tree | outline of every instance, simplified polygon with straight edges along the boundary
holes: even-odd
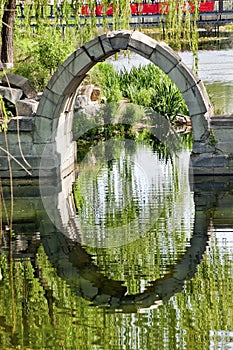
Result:
[[[1,37],[2,41],[1,50],[1,60],[0,67],[3,68],[12,68],[13,66],[13,52],[14,52],[13,48],[14,26],[15,15],[16,7],[16,0],[9,0],[5,3],[4,10],[2,20],[2,24]]]

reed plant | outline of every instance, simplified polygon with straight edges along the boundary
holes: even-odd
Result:
[[[97,65],[91,73],[90,71],[89,81],[97,85],[101,88],[103,94],[106,98],[106,102],[119,102],[121,98],[128,100],[128,102],[150,108],[159,113],[167,119],[172,122],[175,118],[177,114],[188,115],[189,113],[185,102],[180,91],[168,76],[163,71],[153,64],[138,67],[132,67],[129,71],[124,68],[119,72],[115,71],[113,67],[108,63],[104,63],[97,64]]]
[[[159,113],[167,119],[173,121],[177,114],[182,114],[187,115],[188,113],[187,107],[181,93],[169,77],[163,71],[153,64],[147,65],[138,67],[140,68],[133,67],[128,72],[125,68],[119,72],[119,81],[123,97],[129,99],[130,102],[152,108],[154,111]]]

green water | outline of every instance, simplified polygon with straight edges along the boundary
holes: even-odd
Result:
[[[232,349],[233,326],[232,275],[233,269],[232,190],[190,189],[188,172],[189,150],[183,150],[166,159],[147,142],[118,139],[110,142],[100,142],[88,152],[80,164],[80,174],[76,182],[76,197],[80,238],[79,243],[60,232],[44,218],[34,189],[34,195],[15,198],[16,205],[14,235],[10,243],[6,230],[1,237],[0,276],[0,348],[5,350],[14,349],[66,349],[91,350],[104,349],[109,350],[200,349]]]

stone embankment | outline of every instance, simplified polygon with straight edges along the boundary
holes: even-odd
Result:
[[[34,139],[35,135],[35,118],[41,94],[37,92],[28,79],[14,74],[6,74],[2,79],[0,83],[0,94],[7,108],[11,112],[8,119],[7,128],[7,141],[4,133],[0,132],[0,169],[2,178],[9,177],[9,165],[8,154],[10,154],[14,160],[11,165],[13,171],[16,177],[24,177],[32,174],[31,168],[33,171],[33,177],[39,176],[40,158],[43,152],[42,145],[36,143]],[[99,106],[100,90],[92,85],[84,87],[80,87],[77,93],[76,106],[75,108],[88,114],[93,115]],[[0,105],[0,131],[4,123],[3,116],[3,112]]]
[[[12,131],[17,120],[20,121],[20,130],[24,132],[25,123],[32,124],[32,118],[36,113],[41,94],[42,93],[38,93],[28,79],[14,74],[7,74],[2,77],[0,84],[0,94],[4,100],[10,108],[12,112],[12,116],[9,121],[8,126],[8,131]],[[76,103],[75,109],[82,110],[90,114],[94,113],[98,108],[100,97],[100,89],[91,84],[90,85],[82,86],[78,89]],[[0,125],[3,119],[3,114],[0,107]]]
[[[10,119],[8,126],[9,131],[11,131],[14,124],[16,124],[16,120],[20,120],[20,123],[25,125],[25,118],[28,123],[31,124],[31,119],[36,112],[38,106],[39,100],[39,96],[37,92],[27,78],[13,74],[7,74],[2,77],[0,85],[0,94],[10,110],[13,116]],[[0,118],[3,119],[3,114],[1,109],[0,112]]]

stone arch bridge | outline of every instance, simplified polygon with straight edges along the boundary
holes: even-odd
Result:
[[[219,127],[219,121],[213,115],[213,111],[210,101],[203,84],[186,66],[178,55],[166,43],[159,43],[151,38],[137,31],[118,31],[102,35],[88,42],[74,52],[57,70],[49,82],[42,96],[30,130],[31,140],[24,139],[23,131],[21,135],[21,142],[24,147],[24,160],[17,147],[12,147],[15,158],[24,163],[32,165],[30,171],[33,177],[47,177],[51,175],[63,179],[74,170],[76,155],[76,145],[72,137],[72,126],[74,105],[78,88],[88,72],[97,62],[103,61],[121,50],[127,50],[132,51],[144,57],[162,69],[173,81],[181,92],[189,110],[193,127],[194,141],[191,162],[193,172],[197,174],[219,174],[224,175],[232,173],[233,169],[231,159],[232,144],[229,120],[227,126],[227,141],[221,138],[223,126]],[[9,176],[9,171],[5,154],[0,154],[1,170],[2,176]],[[13,176],[20,177],[27,175],[18,163],[13,162]],[[12,138],[12,143],[16,142],[16,138]],[[11,140],[8,147],[11,151]]]

